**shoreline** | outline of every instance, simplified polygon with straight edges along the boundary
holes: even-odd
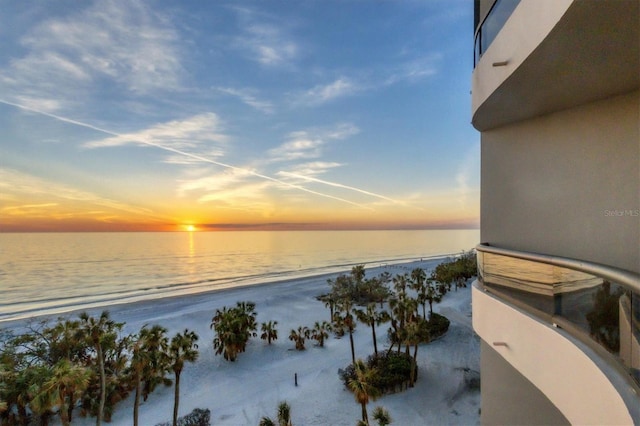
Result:
[[[296,351],[288,336],[291,329],[329,319],[329,309],[315,297],[329,290],[326,279],[350,271],[346,269],[339,272],[224,289],[194,294],[108,306],[112,320],[125,323],[122,332],[128,334],[137,333],[144,324],[158,324],[166,328],[169,336],[187,329],[199,334],[199,360],[185,366],[181,381],[180,416],[184,416],[196,408],[210,409],[212,425],[257,425],[263,416],[273,417],[279,402],[286,401],[290,404],[293,424],[316,425],[353,425],[360,416],[361,409],[339,378],[338,371],[351,363],[349,339],[330,337],[321,349],[308,340],[305,351]],[[441,303],[434,306],[434,311],[445,315],[452,321],[448,333],[432,343],[420,345],[418,364],[420,370],[415,387],[395,394],[386,395],[367,405],[370,413],[378,404],[388,410],[396,425],[444,424],[479,424],[480,392],[466,389],[464,370],[479,371],[479,341],[471,326],[471,291],[468,287],[447,294]],[[216,309],[234,305],[238,301],[256,302],[257,322],[278,321],[278,338],[270,345],[256,337],[249,341],[246,352],[241,354],[236,362],[230,362],[215,354],[212,344],[214,334],[209,326]],[[159,386],[140,407],[140,424],[153,425],[170,420],[172,411],[173,387]],[[394,275],[408,272],[417,265],[428,271],[448,257],[442,256],[426,260],[383,265],[366,268],[366,277],[374,277],[385,270]],[[365,358],[372,353],[371,328],[359,323],[354,332],[356,358]],[[133,394],[117,405],[110,425],[131,425]],[[380,351],[388,348],[387,324],[376,328]],[[95,417],[83,418],[75,414],[73,424],[83,426],[95,425]],[[18,328],[27,324],[27,320],[15,320],[10,323]],[[99,313],[105,306],[86,311],[90,314]],[[298,385],[294,385],[294,374],[298,379]],[[60,425],[56,417],[52,425]],[[77,311],[64,314],[74,316]],[[0,329],[10,324],[1,323]],[[54,319],[60,315],[48,316]]]
[[[0,317],[0,329],[9,328],[13,325],[34,321],[72,316],[84,311],[91,313],[102,312],[105,308],[150,303],[161,303],[171,299],[206,297],[218,293],[261,286],[268,286],[285,284],[293,282],[306,282],[321,279],[325,280],[343,274],[348,274],[352,266],[364,264],[367,271],[375,270],[379,272],[370,272],[370,276],[377,275],[386,268],[392,268],[425,263],[441,262],[448,258],[458,255],[460,253],[450,253],[427,256],[418,258],[414,257],[395,259],[387,259],[364,262],[346,263],[325,266],[306,270],[331,270],[327,272],[295,275],[295,271],[278,272],[266,275],[250,276],[242,276],[218,279],[221,281],[227,280],[224,284],[199,291],[189,292],[189,288],[176,289],[170,294],[155,293],[126,296],[118,299],[102,300],[92,302],[59,306],[41,309],[25,310],[15,313],[4,314],[7,318]]]

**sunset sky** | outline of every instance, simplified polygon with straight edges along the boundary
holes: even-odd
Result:
[[[217,1],[0,1],[0,231],[189,230],[252,229],[384,229],[477,227],[479,220],[479,135],[470,124],[470,79],[473,55],[473,2],[469,0]]]

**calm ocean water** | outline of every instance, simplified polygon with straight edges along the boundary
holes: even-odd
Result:
[[[67,310],[207,291],[215,289],[348,270],[353,265],[361,263],[375,265],[456,253],[473,248],[479,242],[479,230],[426,230],[421,231],[319,231],[151,233],[60,233],[0,234],[0,321],[37,315],[63,312]]]

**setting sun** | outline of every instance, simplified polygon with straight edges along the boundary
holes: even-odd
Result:
[[[197,228],[193,225],[184,225],[184,229],[188,232],[193,232],[197,230]]]

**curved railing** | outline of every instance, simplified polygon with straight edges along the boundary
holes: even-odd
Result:
[[[636,384],[640,386],[640,274],[599,264],[571,259],[504,249],[482,244],[477,246],[478,274],[486,290],[534,314],[540,319],[560,328],[593,347],[616,363],[632,377]]]
[[[522,0],[497,0],[492,6],[480,25],[476,29],[474,37],[474,69],[477,62],[496,36],[518,4]]]

